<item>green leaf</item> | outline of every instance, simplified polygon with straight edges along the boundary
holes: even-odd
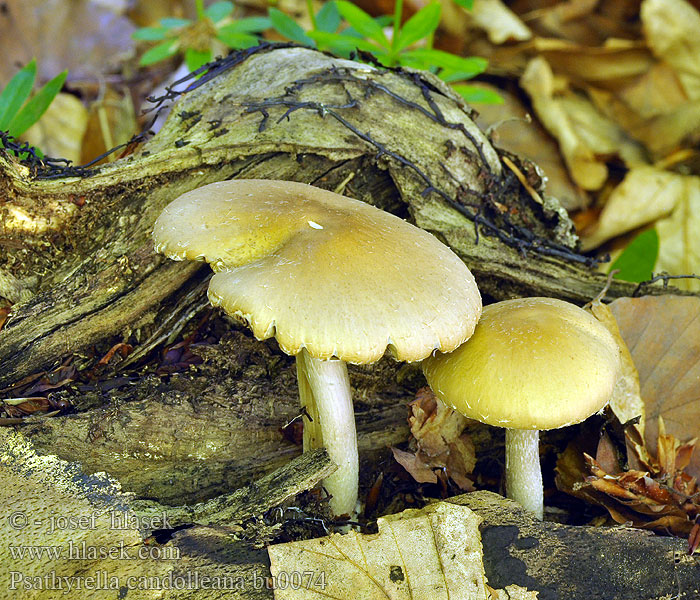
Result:
[[[450,72],[448,76],[444,80],[449,81],[468,79],[483,72],[486,68],[488,63],[485,59],[478,57],[461,57],[444,51],[433,49],[417,49],[403,52],[400,58],[404,58],[414,61],[422,62],[426,68],[431,66],[440,68]],[[451,80],[449,76],[455,76]]]
[[[16,115],[9,125],[9,130],[12,136],[19,136],[37,122],[46,111],[49,106],[61,89],[67,76],[68,71],[64,71],[46,83],[24,106]]]
[[[147,66],[156,63],[173,55],[178,51],[180,44],[179,39],[170,39],[150,49],[143,54],[139,62],[140,66]]]
[[[258,37],[245,33],[240,33],[233,31],[226,32],[219,32],[216,37],[231,49],[239,49],[248,48],[259,44],[260,42]]]
[[[171,29],[184,27],[191,24],[192,22],[190,19],[182,18],[171,17],[161,18],[160,23],[165,28]]]
[[[345,57],[358,49],[370,52],[376,52],[380,50],[375,44],[364,39],[342,33],[334,33],[322,31],[311,31],[307,34],[315,40],[319,49],[326,50]]]
[[[168,28],[160,26],[161,27],[146,27],[138,29],[132,34],[132,38],[136,40],[147,41],[159,41],[165,39],[169,32]]]
[[[223,26],[218,29],[218,34],[223,32],[226,36],[231,33],[254,33],[261,32],[272,27],[271,19],[267,17],[249,17],[247,18],[240,19]]]
[[[14,75],[0,95],[0,130],[4,130],[8,129],[9,124],[15,116],[29,96],[33,87],[36,75],[36,60],[32,59],[29,63]]]
[[[293,19],[281,11],[275,8],[271,8],[267,11],[273,27],[280,34],[289,39],[306,45],[315,46],[315,43]]]
[[[454,0],[456,4],[470,11],[472,10],[473,6],[473,0]]]
[[[638,283],[650,279],[655,264],[658,256],[659,248],[659,237],[655,228],[651,228],[639,234],[625,249],[611,265],[610,270],[619,269],[620,272],[615,274],[614,278]]]
[[[221,1],[213,4],[205,10],[205,15],[215,23],[216,23],[227,17],[233,11],[234,7],[233,3],[226,1]]]
[[[357,31],[365,37],[373,40],[387,49],[390,45],[380,24],[375,21],[371,16],[355,5],[345,0],[337,0],[337,7],[342,17]]]
[[[494,91],[479,87],[467,84],[457,84],[452,86],[454,90],[460,94],[468,104],[482,103],[480,104],[503,104],[504,101],[502,97]]]
[[[191,72],[196,70],[208,62],[212,59],[211,51],[207,50],[203,51],[196,50],[192,48],[187,48],[185,52],[185,63],[187,67]]]
[[[435,32],[439,24],[441,15],[441,5],[436,2],[427,5],[411,17],[400,30],[396,49],[400,51]]]
[[[316,15],[316,22],[318,30],[322,32],[335,33],[340,25],[341,19],[337,6],[334,0],[332,0],[323,5]]]

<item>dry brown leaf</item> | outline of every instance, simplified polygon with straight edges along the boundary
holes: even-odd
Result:
[[[0,11],[0,31],[12,33],[0,36],[0,54],[4,58],[0,63],[0,88],[14,75],[18,67],[29,62],[34,56],[37,60],[38,80],[45,81],[68,69],[68,81],[83,80],[93,81],[112,68],[118,67],[124,58],[134,54],[134,43],[131,36],[135,28],[127,18],[115,14],[93,0],[5,0]]]
[[[700,298],[664,295],[651,297],[617,299],[609,306],[620,327],[620,332],[628,347],[638,371],[642,398],[645,403],[646,417],[645,442],[651,453],[657,453],[658,417],[663,417],[666,424],[666,431],[682,441],[700,437]],[[700,453],[696,452],[686,471],[700,479]]]
[[[87,125],[87,111],[82,102],[71,94],[59,93],[39,121],[22,135],[22,139],[27,141],[32,145],[42,149],[45,155],[64,158],[71,161],[75,164],[81,164],[81,151],[82,141]]]
[[[438,479],[433,466],[421,459],[417,454],[405,451],[392,447],[391,449],[395,460],[411,475],[416,482],[421,483],[437,483]]]
[[[666,465],[674,470],[667,473],[656,459],[651,459],[648,471],[630,470],[618,473],[612,473],[587,454],[581,452],[572,442],[558,460],[556,482],[558,488],[585,501],[605,507],[614,521],[621,524],[628,523],[636,527],[684,536],[689,534],[700,511],[700,502],[696,501],[700,494],[696,479],[680,470],[678,458],[684,455],[686,446],[680,443],[672,436],[659,435],[659,448],[666,446]]]
[[[597,298],[591,304],[590,309],[594,316],[612,333],[620,348],[622,368],[621,375],[616,383],[610,403],[610,407],[620,423],[624,424],[640,416],[639,427],[640,431],[644,432],[644,403],[641,396],[638,373],[628,348],[620,333],[618,325],[608,305],[604,304]]]
[[[592,47],[575,44],[563,40],[546,38],[535,38],[534,43],[535,50],[547,60],[554,72],[559,75],[565,75],[576,82],[587,82],[606,89],[617,89],[628,81],[646,73],[655,62],[653,57],[643,43],[624,40],[608,40],[604,46]]]
[[[474,0],[472,9],[469,15],[476,26],[486,31],[490,42],[497,45],[502,44],[507,41],[522,41],[529,40],[532,36],[528,27],[521,21],[519,17],[503,4],[502,0]]]
[[[136,115],[130,94],[126,90],[121,93],[108,86],[104,88],[102,96],[90,106],[88,122],[83,140],[82,163],[87,163],[108,150],[127,142],[139,131]],[[119,153],[113,153],[104,160],[113,161],[120,157]]]
[[[616,187],[608,199],[595,228],[582,233],[582,247],[587,250],[598,246],[607,240],[651,222],[672,212],[680,197],[684,194],[687,186],[696,187],[700,178],[683,176],[651,167],[639,167],[629,171],[622,183]]]
[[[656,222],[656,228],[659,238],[659,253],[655,268],[655,272],[663,271],[674,275],[689,274],[700,274],[700,177],[677,175],[683,179],[685,184],[672,213]],[[700,279],[680,279],[673,282],[678,288],[691,291],[700,291]]]
[[[605,162],[607,158],[618,155],[631,165],[645,163],[642,149],[629,139],[620,127],[600,113],[587,98],[569,90],[566,80],[557,79],[548,63],[541,56],[530,61],[520,81],[521,85],[532,99],[533,106],[541,122],[557,140],[574,182],[584,189],[593,190],[601,188],[607,179],[608,171]]]
[[[396,460],[420,483],[437,483],[437,471],[442,471],[463,490],[473,490],[472,480],[468,477],[476,463],[475,448],[469,435],[463,432],[468,421],[463,415],[438,400],[430,388],[426,387],[417,391],[416,400],[410,403],[411,413],[409,424],[412,435],[411,448],[415,452],[406,452],[392,448]]]
[[[560,201],[561,205],[569,211],[581,209],[588,205],[588,199],[586,193],[574,184],[569,175],[556,143],[540,124],[530,119],[528,110],[516,96],[505,91],[483,83],[477,83],[477,87],[484,87],[500,94],[504,100],[504,104],[480,105],[477,123],[484,129],[490,130],[490,136],[497,146],[530,160],[540,167],[547,178],[547,193]]]
[[[700,15],[696,9],[684,0],[643,0],[640,13],[648,45],[656,55],[670,64],[678,74],[689,99],[694,100],[700,99],[700,36]]]

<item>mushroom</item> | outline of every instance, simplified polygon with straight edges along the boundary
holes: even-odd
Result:
[[[453,351],[471,335],[481,312],[481,299],[471,272],[457,256],[431,234],[368,204],[302,183],[268,180],[233,180],[207,185],[182,195],[166,207],[155,223],[153,234],[156,250],[175,260],[206,260],[215,272],[207,291],[212,304],[248,324],[258,340],[275,337],[283,351],[296,357],[300,401],[311,421],[304,426],[304,450],[324,446],[339,469],[323,481],[335,515],[352,513],[356,507],[359,469],[353,408],[346,363],[364,364],[378,361],[388,349],[398,361],[420,361],[436,350]]]
[[[592,315],[572,304],[552,298],[525,298],[500,302],[485,307],[472,337],[455,351],[447,354],[438,353],[423,362],[423,371],[431,388],[442,401],[467,417],[488,424],[506,428],[506,490],[508,495],[542,520],[543,514],[543,489],[539,453],[539,430],[555,429],[580,422],[599,411],[608,403],[621,368],[619,348],[612,334]]]

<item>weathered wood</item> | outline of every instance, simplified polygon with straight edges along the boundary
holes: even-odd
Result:
[[[222,494],[202,503],[169,507],[153,501],[134,501],[131,505],[136,514],[147,518],[165,514],[171,526],[176,527],[183,524],[197,523],[203,525],[223,524],[232,525],[262,514],[301,493],[314,487],[323,479],[338,469],[328,456],[325,448],[319,448],[305,453],[251,484],[240,488],[229,494]]]
[[[689,600],[700,597],[700,557],[687,555],[687,540],[658,536],[649,532],[623,527],[576,527],[538,520],[513,501],[489,492],[481,491],[449,499],[472,509],[483,520],[480,527],[484,552],[484,565],[489,585],[497,588],[512,583],[538,591],[538,600],[657,600],[672,598]]]
[[[91,176],[38,180],[23,166],[0,152],[0,215],[4,223],[0,236],[0,269],[30,287],[37,281],[33,299],[15,306],[0,336],[0,387],[7,386],[93,344],[114,336],[127,337],[141,326],[164,321],[172,298],[198,270],[197,264],[175,264],[154,255],[148,233],[156,217],[168,202],[188,190],[215,181],[237,177],[292,179],[332,189],[339,185],[349,194],[406,216],[445,239],[472,269],[483,292],[497,299],[521,295],[546,295],[582,302],[594,297],[603,286],[603,276],[581,263],[569,261],[575,240],[571,223],[554,201],[540,205],[524,192],[511,173],[502,166],[498,153],[475,125],[464,102],[433,76],[403,71],[384,71],[299,48],[279,48],[248,53],[243,60],[230,60],[219,75],[180,98],[161,131],[134,154],[98,169]],[[614,281],[609,296],[629,295],[633,285]],[[520,163],[535,189],[542,183],[532,165]],[[482,218],[478,228],[453,206]],[[542,254],[537,248],[545,247],[563,257]]]
[[[65,399],[73,402],[76,410],[68,415],[24,419],[21,431],[31,440],[37,452],[56,455],[65,460],[81,464],[87,472],[106,472],[120,481],[123,489],[164,504],[193,504],[236,489],[284,465],[301,453],[301,447],[284,438],[279,428],[300,414],[293,357],[280,356],[273,342],[259,343],[246,329],[233,327],[218,344],[195,349],[206,361],[192,370],[162,378],[154,375],[122,381],[122,385],[103,393],[99,386],[63,395]],[[414,385],[410,378],[407,386],[396,384],[397,369],[396,362],[386,359],[375,367],[350,367],[350,374],[356,397],[356,418],[362,459],[375,464],[388,453],[387,447],[403,442],[408,436],[406,403],[411,400]],[[367,475],[376,477],[375,469],[369,469]]]

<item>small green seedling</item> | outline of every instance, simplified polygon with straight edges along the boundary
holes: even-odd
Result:
[[[0,94],[0,131],[4,131],[14,137],[18,137],[38,121],[48,108],[63,86],[67,75],[66,70],[48,82],[35,94],[30,98],[36,79],[36,60],[32,59],[28,64],[15,74]]]
[[[140,63],[144,67],[161,61],[180,53],[184,54],[185,62],[190,71],[194,71],[212,59],[211,45],[214,39],[218,40],[231,49],[240,49],[257,45],[260,41],[256,34],[270,28],[271,24],[267,17],[252,17],[235,20],[231,16],[234,9],[233,3],[228,1],[216,2],[204,10],[203,0],[196,0],[197,21],[181,18],[161,18],[159,26],[142,28],[133,33],[133,38],[142,41],[160,42],[141,56]]]
[[[453,88],[469,102],[499,103],[503,100],[495,93],[459,82],[467,80],[483,72],[487,65],[486,59],[475,57],[462,57],[432,48],[433,36],[440,23],[441,6],[437,1],[427,4],[402,25],[403,0],[396,0],[393,17],[374,18],[354,4],[346,0],[330,0],[314,15],[310,0],[306,0],[312,27],[308,32],[289,16],[274,8],[268,9],[273,28],[288,39],[345,57],[359,50],[369,52],[382,64],[389,67],[402,66],[432,71],[446,81],[454,84]],[[390,41],[383,28],[393,23],[393,32]],[[461,6],[471,8],[472,0],[454,0]],[[350,27],[339,30],[343,19]]]

